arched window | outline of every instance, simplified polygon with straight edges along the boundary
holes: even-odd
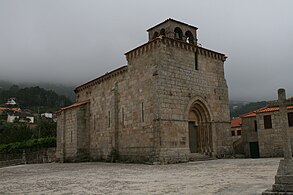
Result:
[[[153,40],[154,39],[159,36],[159,33],[158,32],[154,32],[153,36]]]
[[[164,28],[160,30],[160,35],[161,35],[165,36],[166,34],[165,33],[165,29]]]
[[[174,30],[174,38],[180,40],[182,40],[183,36],[183,34],[182,30],[178,27],[177,26]]]
[[[190,31],[186,31],[185,36],[186,38],[186,42],[194,44],[192,43],[194,43],[194,39],[193,35]]]

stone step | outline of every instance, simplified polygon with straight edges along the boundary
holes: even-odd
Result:
[[[207,155],[199,153],[192,153],[188,155],[189,159],[189,161],[198,161],[211,160],[215,159],[214,157]]]
[[[278,184],[293,184],[293,175],[276,175],[275,178],[275,183]]]
[[[273,184],[273,189],[274,193],[275,191],[278,192],[293,192],[293,184]]]

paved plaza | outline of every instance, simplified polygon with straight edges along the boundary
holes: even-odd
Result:
[[[264,158],[262,159],[225,159],[205,161],[200,161],[180,164],[158,165],[104,163],[98,162],[61,164],[57,163],[45,164],[35,164],[23,165],[0,168],[0,194],[200,194],[221,194],[226,195],[233,194],[259,194],[266,189],[271,188],[280,158]]]

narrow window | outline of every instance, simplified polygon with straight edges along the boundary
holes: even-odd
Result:
[[[198,70],[198,49],[196,49],[195,54],[195,70]]]
[[[235,136],[235,131],[231,131],[231,135],[234,136]]]
[[[237,136],[240,136],[241,134],[241,130],[237,130]]]
[[[108,127],[112,126],[111,125],[111,114],[109,110],[108,112]]]
[[[257,122],[258,121],[254,120],[254,129],[256,133],[257,131]]]
[[[122,113],[122,117],[121,115],[122,121],[122,125],[124,128],[124,108],[122,108],[122,112],[121,110]]]
[[[266,115],[263,117],[264,121],[264,127],[265,129],[269,129],[273,127],[272,126],[271,115]]]
[[[70,133],[70,138],[72,144],[72,130]]]
[[[141,106],[141,117],[143,123],[144,121],[144,105],[142,101]]]
[[[93,117],[93,129],[96,130],[95,125],[95,118],[96,118],[94,114]]]
[[[288,113],[288,121],[289,127],[292,127],[293,125],[293,112],[289,112],[291,113]]]

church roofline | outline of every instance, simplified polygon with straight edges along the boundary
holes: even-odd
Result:
[[[76,87],[74,90],[75,93],[88,87],[94,85],[94,84],[103,82],[103,81],[113,77],[114,76],[115,76],[122,73],[123,72],[127,71],[127,65],[120,67],[111,71],[112,72],[108,72],[101,76],[87,82],[81,85]]]
[[[159,42],[163,42],[164,45],[166,41],[166,40],[170,42],[174,42],[178,43],[178,47],[182,47],[179,45],[184,45],[191,49],[195,51],[196,48],[200,49],[199,50],[199,54],[207,56],[217,58],[215,59],[220,59],[214,55],[212,54],[215,54],[220,57],[221,60],[225,61],[227,57],[225,54],[218,52],[205,48],[189,43],[179,40],[164,36],[162,36],[162,35],[158,37],[149,41],[148,42],[137,47],[129,51],[124,54],[125,55],[128,57],[129,55],[132,56],[131,54],[132,54],[136,55],[142,53],[148,49],[143,49],[149,45],[156,44]]]
[[[147,32],[157,27],[158,26],[163,24],[169,21],[171,21],[182,24],[183,25],[193,28],[197,30],[199,28],[196,27],[183,22],[170,18],[168,19],[167,19],[164,21],[148,29],[147,28]]]

